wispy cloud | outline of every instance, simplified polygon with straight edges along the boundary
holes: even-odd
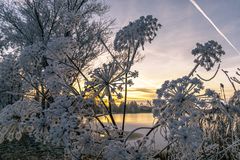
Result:
[[[152,88],[139,88],[135,87],[137,88],[129,88],[128,91],[129,91],[128,93],[129,97],[127,98],[130,100],[134,100],[141,101],[152,100],[155,96],[156,98],[156,89]]]
[[[156,92],[156,89],[142,88],[130,88],[129,91],[132,92],[137,92],[148,93],[152,94]]]
[[[190,1],[199,12],[206,18],[209,22],[216,30],[228,43],[240,56],[240,52],[231,42],[221,31],[214,23],[207,15],[201,8],[194,0],[190,0]]]

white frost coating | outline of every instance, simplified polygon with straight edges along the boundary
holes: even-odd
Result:
[[[135,45],[141,45],[143,48],[146,41],[150,43],[155,38],[156,34],[156,33],[161,26],[157,21],[157,19],[152,17],[152,15],[149,15],[145,17],[143,16],[133,22],[130,22],[129,25],[123,28],[119,31],[117,33],[114,42],[114,49],[119,52],[126,50],[131,46],[132,47],[139,47]]]
[[[195,45],[197,46],[196,48],[192,50],[192,55],[193,55],[197,58],[193,61],[196,63],[201,65],[200,66],[204,67],[207,71],[211,70],[211,69],[216,63],[220,63],[221,62],[221,58],[225,53],[222,48],[223,47],[216,42],[216,41],[211,40],[207,42],[203,44],[205,45],[198,43]]]

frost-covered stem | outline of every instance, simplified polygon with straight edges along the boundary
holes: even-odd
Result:
[[[100,36],[99,40],[100,38],[100,41],[106,49],[113,59],[119,66],[119,68],[120,66],[123,71],[125,69],[123,67],[113,54],[110,50],[106,44],[102,39]]]
[[[125,84],[124,91],[124,104],[123,108],[124,107],[123,111],[123,115],[122,128],[122,136],[124,131],[125,125],[125,120],[126,112],[127,98],[127,86],[128,74],[129,70],[130,66],[129,68],[129,63],[128,63],[130,59],[130,46],[128,49],[128,53],[126,67],[124,80]]]
[[[36,94],[38,94],[38,97],[40,93],[42,97],[46,96],[38,89],[39,88],[34,85],[28,80],[23,76],[20,74],[18,75],[22,78],[28,83],[36,90]]]
[[[109,115],[112,120],[113,120],[113,124],[116,128],[117,127],[117,123],[116,125],[114,118],[112,114],[112,102],[111,104],[112,100],[112,96],[111,95],[109,85],[108,88],[108,96],[109,110]]]
[[[227,77],[233,88],[235,92],[237,91],[235,86],[231,79],[230,78],[227,72],[228,71],[226,71],[222,69],[222,70]]]
[[[196,65],[188,75],[188,77],[191,77],[196,70],[200,64],[201,63],[197,63]]]
[[[149,128],[150,129],[144,137],[148,137],[153,131],[161,125],[160,123],[156,123],[154,126]],[[138,147],[139,149],[141,147],[143,143],[141,142]]]
[[[131,68],[131,67],[133,64],[134,59],[137,52],[137,50],[139,46],[140,43],[138,42],[136,45],[136,47],[133,46],[134,49],[132,58],[131,59],[130,61],[130,57],[130,46],[128,52],[128,56],[126,68],[125,79],[125,88],[124,92],[125,90],[124,103],[123,118],[122,127],[122,132],[123,130],[122,134],[123,134],[125,126],[126,109],[127,105],[127,88],[128,78],[128,74]],[[130,62],[130,65],[129,63]]]
[[[165,150],[169,147],[178,140],[176,139],[170,143],[157,153],[152,157],[155,158],[160,158],[158,156]]]
[[[111,104],[112,100],[112,99],[109,86],[108,87],[108,99],[109,111],[112,116],[112,102]]]
[[[98,95],[99,100],[100,98],[101,104],[102,102],[105,107],[109,115],[113,125],[114,125],[116,129],[118,128],[114,118],[112,115],[112,113],[111,115],[109,110],[108,110],[106,105],[102,98]],[[96,90],[95,91],[96,93]]]
[[[98,160],[103,152],[105,148],[106,147],[102,148],[102,149],[99,153],[95,160]]]
[[[145,136],[145,137],[149,136],[150,133],[156,128],[160,126],[160,124],[156,124],[155,126],[151,127],[140,127],[135,129],[130,132],[124,140],[124,145],[126,145],[126,143],[130,136],[138,130],[145,129],[149,129],[150,130]],[[139,147],[143,144],[141,143],[140,143]]]
[[[149,129],[148,133],[144,136],[147,137],[148,137],[152,131],[160,126],[160,124],[156,124],[155,126],[151,127],[140,127],[135,129],[130,132],[124,140],[124,145],[126,145],[126,143],[130,136],[138,130],[145,129]],[[141,144],[140,142],[139,147],[141,147],[142,143]]]
[[[44,87],[41,83],[41,91],[44,95],[41,100],[41,105],[44,110],[45,108],[45,101],[46,97],[44,89]]]
[[[231,80],[239,84],[240,84],[240,81],[235,77],[231,77]],[[239,77],[239,73],[237,72],[236,73]]]
[[[125,89],[124,93],[125,91],[124,100],[124,104],[123,117],[122,126],[122,130],[124,133],[125,123],[126,110],[127,100],[127,83],[128,75],[127,77],[128,73],[126,73],[125,76]]]
[[[110,136],[110,134],[106,128],[105,127],[105,126],[100,119],[96,116],[93,117],[99,122],[99,123],[105,131],[108,136]]]
[[[137,128],[131,131],[124,140],[124,145],[126,145],[126,143],[130,136],[137,131],[143,129],[152,129],[152,127],[141,127]]]
[[[160,123],[158,124],[157,124],[151,128],[145,136],[146,137],[150,135],[152,131],[153,131],[161,125]]]
[[[206,79],[202,77],[198,74],[197,75],[198,78],[204,81],[210,81],[215,78],[220,68],[220,64],[219,64],[217,69],[213,76],[211,78],[207,79]]]
[[[35,89],[36,91],[36,93],[34,99],[39,102],[40,97],[39,93],[40,91]],[[33,85],[31,86],[37,86],[37,83],[36,83]],[[36,88],[37,88],[38,87],[36,87]]]

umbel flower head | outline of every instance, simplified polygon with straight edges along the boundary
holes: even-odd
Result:
[[[99,93],[102,92],[103,96],[109,95],[111,93],[115,94],[117,97],[117,98],[121,99],[122,98],[122,94],[120,93],[123,89],[124,81],[124,77],[123,79],[124,72],[116,62],[111,62],[107,64],[102,64],[104,65],[100,68],[96,68],[91,74],[91,81],[85,83],[87,87],[93,88]],[[129,73],[128,78],[135,78],[138,76],[138,72],[136,71]],[[127,83],[131,86],[133,83],[131,79],[129,79]]]
[[[123,79],[121,77],[121,72],[119,66],[119,65],[114,62],[111,62],[107,64],[103,64],[103,66],[99,68],[97,68],[91,73],[91,81],[87,82],[86,81],[86,86],[89,87],[96,89],[98,92],[98,93],[102,92],[103,94],[103,96],[108,95],[111,93],[116,93],[117,95],[119,94],[119,97],[122,97],[120,93],[118,93],[117,94],[117,90],[122,91],[123,87],[122,88],[123,83]]]
[[[155,38],[156,34],[156,33],[161,26],[162,25],[158,23],[158,20],[151,15],[145,16],[147,17],[142,16],[138,19],[133,22],[130,22],[129,25],[126,26],[119,31],[117,33],[114,42],[114,49],[119,52],[127,50],[130,47],[136,47],[137,44],[141,45],[143,48],[146,41],[150,43]]]
[[[158,103],[165,104],[169,104],[173,106],[180,107],[188,101],[195,102],[193,103],[198,102],[197,99],[196,94],[199,94],[200,92],[204,87],[203,88],[203,83],[197,78],[192,78],[192,79],[186,76],[182,77],[175,80],[170,81],[166,81],[163,83],[161,88],[157,90],[158,99],[154,101],[154,102],[156,106],[160,106],[160,104]]]
[[[214,91],[210,89],[206,89],[204,93],[204,89],[203,82],[201,81],[197,78],[191,78],[187,76],[183,77],[175,80],[169,81],[168,80],[163,83],[161,88],[157,90],[157,94],[158,98],[153,101],[153,102],[156,107],[155,112],[159,112],[160,107],[161,108],[171,108],[170,110],[173,112],[181,111],[182,112],[184,107],[185,112],[189,108],[202,109],[206,107],[206,103],[208,103],[212,102],[216,99],[218,99],[218,94]]]
[[[226,53],[222,50],[222,46],[217,43],[216,41],[211,40],[207,42],[204,45],[199,43],[196,44],[197,47],[196,48],[192,50],[192,54],[197,57],[194,61],[195,63],[200,64],[200,66],[204,67],[207,71],[211,70],[215,63],[217,63],[221,62],[221,56],[225,54]]]

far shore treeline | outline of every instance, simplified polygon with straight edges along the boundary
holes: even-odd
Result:
[[[127,103],[126,113],[152,113],[152,107],[146,104],[135,101],[131,101]],[[120,104],[116,104],[112,105],[112,113],[114,114],[123,113],[123,107],[124,109],[123,105],[125,104],[121,103]],[[95,112],[97,113],[101,113],[102,112],[98,109],[100,108],[95,108]]]

